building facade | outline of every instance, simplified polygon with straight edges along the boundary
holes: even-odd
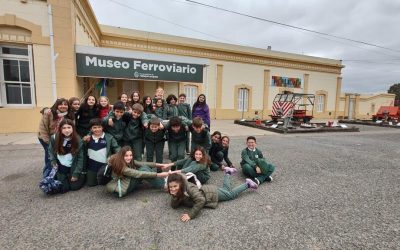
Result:
[[[200,93],[204,93],[207,97],[212,119],[230,119],[253,118],[256,111],[264,119],[268,119],[272,109],[272,101],[277,93],[287,90],[297,93],[315,94],[314,117],[319,118],[335,118],[345,113],[341,103],[341,70],[343,66],[340,60],[334,60],[275,51],[174,36],[128,29],[99,25],[88,0],[0,0],[0,95],[0,114],[3,118],[0,127],[2,132],[36,132],[41,115],[39,111],[44,107],[50,107],[57,97],[82,97],[90,93],[98,95],[95,85],[105,79],[107,95],[113,103],[122,92],[130,93],[134,90],[140,91],[141,96],[148,95],[152,96],[157,87],[163,87],[166,95],[185,93],[188,97],[188,102],[194,103]]]

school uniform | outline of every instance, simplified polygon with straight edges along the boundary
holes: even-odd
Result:
[[[219,201],[225,201],[232,200],[238,197],[239,194],[244,191],[248,188],[246,184],[242,184],[232,189],[230,182],[230,176],[225,174],[224,178],[224,182],[222,187],[218,187],[214,185],[204,185],[199,189],[194,183],[188,182],[185,178],[185,186],[184,195],[182,199],[178,199],[177,197],[171,196],[171,207],[177,208],[181,205],[191,208],[188,213],[189,217],[193,219],[197,216],[203,207],[216,208]]]
[[[178,109],[177,105],[175,105],[167,104],[165,107],[165,119],[170,119],[170,117],[177,116],[179,115]]]
[[[52,112],[48,113],[44,111],[41,120],[39,124],[38,135],[38,139],[42,146],[45,152],[44,161],[45,164],[42,171],[43,175],[43,178],[50,171],[52,167],[49,158],[48,150],[49,146],[50,137],[56,133],[58,128],[59,123],[61,122],[68,113],[67,112],[58,114],[57,113],[58,116],[55,120]]]
[[[146,149],[147,162],[153,162],[154,154],[154,150],[156,153],[156,163],[162,163],[163,161],[163,151],[165,143],[165,133],[164,129],[160,129],[158,130],[154,133],[150,130],[150,128],[145,129],[144,138]]]
[[[165,183],[164,179],[157,177],[157,172],[151,168],[155,168],[155,163],[132,161],[133,162],[123,169],[122,176],[117,176],[113,171],[112,176],[113,179],[106,185],[106,191],[114,194],[118,197],[122,197],[138,189],[144,180],[149,183],[152,187],[159,188],[163,188]]]
[[[80,107],[76,114],[76,130],[78,134],[82,137],[83,137],[89,134],[90,130],[90,124],[89,124],[91,119],[98,118],[99,116],[99,110],[96,108],[94,108],[86,110],[86,111],[81,108]]]
[[[178,103],[177,108],[178,106],[178,115],[187,118],[188,120],[192,120],[192,111],[190,105],[191,104],[185,103]],[[190,133],[188,130],[186,133],[187,137],[186,144],[186,152],[190,152],[189,143],[190,145]]]
[[[55,140],[58,135],[54,135],[50,137],[49,148],[49,158],[53,166],[57,164],[58,168],[56,175],[56,179],[62,183],[62,192],[72,191],[79,190],[83,186],[85,181],[85,177],[82,173],[83,169],[84,156],[83,151],[84,149],[82,140],[79,140],[79,144],[77,152],[74,154],[71,153],[71,140],[65,138],[63,142],[63,147],[65,154],[61,155],[54,151]],[[78,181],[71,182],[71,177],[76,177]]]
[[[139,118],[134,119],[130,113],[125,113],[122,118],[125,123],[126,121],[126,126],[123,133],[123,138],[122,143],[125,147],[125,145],[129,145],[132,149],[134,153],[134,159],[140,161],[142,160],[143,148],[143,124],[148,123],[147,115],[144,113],[141,114]]]
[[[114,113],[112,112],[102,120],[102,124],[104,128],[104,131],[108,133],[114,137],[120,147],[123,145],[122,142],[124,130],[126,126],[126,124],[123,120],[122,118],[118,119],[116,119]],[[108,125],[109,119],[112,119],[113,122],[113,126]]]
[[[274,172],[275,168],[275,166],[267,162],[262,153],[257,147],[253,150],[249,149],[250,148],[246,148],[242,150],[241,155],[241,162],[240,162],[244,175],[254,179],[258,179],[259,183],[263,183],[265,181],[271,181],[270,177],[273,172]],[[260,174],[256,173],[256,166],[260,167],[261,172]]]
[[[209,180],[210,176],[210,171],[209,167],[205,164],[202,164],[197,162],[190,157],[188,157],[188,158],[176,161],[172,167],[176,167],[177,170],[181,170],[182,173],[185,174],[190,172],[196,175],[197,179],[203,184],[207,182]]]
[[[86,162],[87,170],[87,182],[88,186],[94,186],[98,185],[97,176],[99,169],[107,163],[107,159],[113,154],[117,153],[120,149],[120,147],[114,137],[107,133],[103,132],[102,136],[98,138],[94,138],[93,135],[90,138],[89,142],[86,143],[87,155],[87,164]]]
[[[223,148],[221,144],[212,142],[211,146],[209,150],[209,155],[211,159],[211,164],[210,168],[212,171],[216,171],[220,169],[222,165],[222,162],[224,158]]]
[[[165,108],[163,107],[156,107],[154,111],[154,115],[160,119],[162,120],[166,120],[166,115]]]
[[[178,103],[177,107],[178,111],[178,116],[183,116],[190,120],[192,120],[192,111],[190,105],[191,104],[185,103]]]
[[[194,148],[198,146],[201,146],[208,152],[211,146],[211,139],[209,131],[207,129],[203,129],[200,133],[195,132],[192,126],[190,126],[191,137],[191,150],[192,152]]]
[[[187,139],[187,132],[185,127],[182,123],[179,130],[176,134],[169,125],[168,123],[166,127],[167,131],[168,143],[169,155],[169,159],[173,162],[177,161],[178,160],[184,159],[185,155],[185,151]]]

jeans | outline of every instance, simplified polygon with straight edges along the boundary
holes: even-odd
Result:
[[[42,139],[38,138],[39,141],[43,148],[45,152],[44,161],[45,164],[42,171],[43,177],[46,177],[50,172],[52,168],[51,163],[49,157],[48,149],[49,145],[49,144],[43,141]]]

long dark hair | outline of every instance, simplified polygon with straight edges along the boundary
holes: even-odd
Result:
[[[87,114],[90,109],[89,105],[87,104],[88,100],[89,97],[94,97],[95,101],[95,103],[92,109],[94,110],[92,111],[98,112],[99,108],[99,106],[97,98],[93,95],[89,95],[89,96],[87,96],[81,104],[80,108],[82,112],[82,114],[88,115]]]
[[[179,185],[179,190],[177,193],[176,198],[181,201],[184,195],[184,191],[186,190],[186,184],[185,179],[186,177],[181,174],[177,173],[175,173],[170,175],[169,174],[167,182],[168,192],[170,195],[170,191],[169,184],[172,182],[177,182]]]
[[[128,151],[131,151],[132,153],[132,160],[131,165],[134,165],[134,152],[131,148],[130,146],[124,146],[115,154],[110,158],[109,163],[111,167],[113,172],[118,176],[122,176],[123,171],[125,167],[129,167],[128,166],[124,159],[125,155]]]
[[[149,113],[154,113],[153,105],[153,101],[150,96],[144,96],[143,99],[142,103],[143,101],[144,112]],[[146,100],[149,99],[150,99],[150,104],[146,104]]]
[[[141,101],[140,96],[140,92],[138,91],[132,91],[131,96],[130,94],[130,98],[129,105],[132,106],[133,106],[133,104],[137,103],[142,104]],[[138,101],[136,103],[133,99],[133,95],[136,93],[137,93],[139,97]]]
[[[74,121],[65,118],[60,122],[55,138],[54,150],[57,154],[64,155],[65,155],[64,145],[63,144],[65,136],[62,133],[62,127],[67,124],[68,125],[72,126],[73,130],[73,131],[70,137],[71,139],[71,154],[75,155],[78,152],[79,148],[79,144],[80,138],[77,133],[75,127]]]
[[[209,165],[211,164],[211,162],[206,151],[203,147],[199,146],[197,146],[191,151],[190,156],[194,162],[195,160],[196,162],[195,156],[195,152],[197,151],[201,151],[202,153],[203,157],[199,162],[200,164],[204,164]]]
[[[204,94],[200,94],[197,99],[197,100],[193,105],[193,107],[200,106],[198,105],[204,106],[202,105],[207,105],[206,100],[206,96]],[[199,99],[202,95],[204,98],[204,102],[199,102]]]
[[[53,120],[57,120],[58,118],[58,113],[57,115],[58,107],[59,105],[63,104],[67,105],[68,108],[67,113],[64,117],[68,119],[74,120],[75,118],[74,113],[70,110],[70,106],[68,100],[64,98],[61,98],[57,99],[50,109],[53,116]]]

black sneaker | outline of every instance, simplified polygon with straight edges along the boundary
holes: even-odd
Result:
[[[270,177],[267,177],[265,181],[268,182],[272,182],[273,180],[272,176],[268,176]]]

